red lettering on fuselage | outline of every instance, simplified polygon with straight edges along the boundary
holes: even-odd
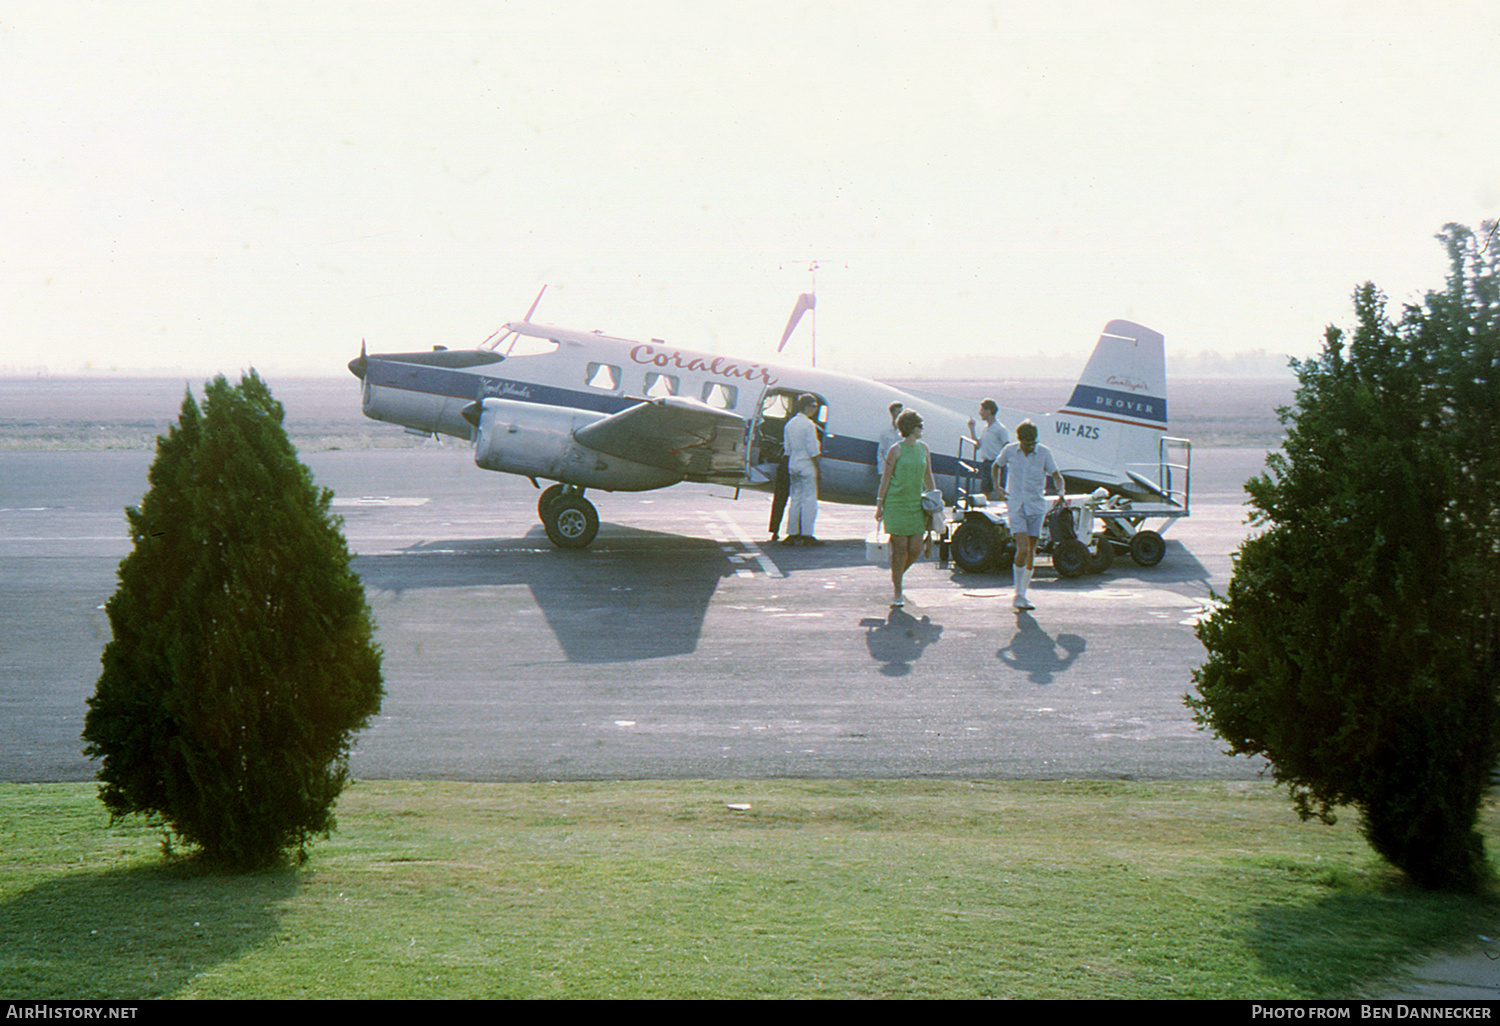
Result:
[[[767,386],[775,385],[777,379],[770,374],[767,368],[757,364],[742,365],[721,357],[706,358],[702,356],[675,350],[657,350],[653,345],[639,344],[630,349],[630,357],[635,363],[663,368],[675,368],[691,372],[699,372],[724,377],[763,382]]]

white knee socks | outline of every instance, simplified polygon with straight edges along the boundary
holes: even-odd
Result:
[[[1015,590],[1014,607],[1024,609],[1033,608],[1026,597],[1027,589],[1033,574],[1033,568],[1013,567],[1013,577]]]

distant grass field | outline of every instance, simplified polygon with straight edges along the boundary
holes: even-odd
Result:
[[[1367,994],[1410,956],[1495,933],[1497,901],[1416,893],[1376,862],[1349,818],[1334,828],[1298,822],[1283,794],[1262,783],[752,781],[535,784],[359,783],[340,802],[340,829],[301,867],[230,878],[162,860],[155,831],[140,825],[111,828],[90,784],[0,785],[0,987],[6,998],[746,998],[1330,998]],[[1484,823],[1493,846],[1500,818],[1492,805]]]
[[[204,381],[191,378],[121,378],[104,375],[94,377],[0,378],[0,450],[153,450],[157,436],[166,433],[177,420],[184,397],[189,390],[201,402]],[[359,383],[353,378],[268,378],[272,393],[285,407],[287,431],[298,448],[307,452],[334,449],[407,448],[420,446],[423,440],[391,425],[369,420],[361,412]]]

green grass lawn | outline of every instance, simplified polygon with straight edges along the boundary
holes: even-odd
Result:
[[[550,784],[358,783],[339,802],[339,830],[302,867],[225,877],[161,856],[158,833],[142,825],[111,827],[91,785],[0,785],[0,998],[288,997],[387,998],[819,997],[1220,998],[1350,997],[1367,992],[1411,956],[1497,932],[1500,902],[1412,891],[1372,856],[1349,815],[1336,828],[1298,822],[1283,793],[1261,783],[703,781]],[[1493,848],[1500,815],[1487,808],[1484,828]]]

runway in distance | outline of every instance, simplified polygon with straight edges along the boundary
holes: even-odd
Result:
[[[347,366],[362,382],[362,412],[371,419],[403,425],[411,434],[452,436],[473,442],[475,464],[486,469],[553,483],[539,497],[538,512],[550,541],[561,548],[585,548],[598,533],[598,514],[584,490],[638,492],[690,481],[772,491],[782,432],[796,396],[809,393],[819,401],[816,418],[822,437],[818,498],[839,503],[874,505],[880,479],[879,440],[890,428],[889,406],[896,401],[922,414],[937,484],[952,505],[972,459],[961,452],[976,403],[902,389],[850,375],[685,350],[659,339],[643,342],[531,323],[535,302],[524,320],[507,324],[475,348],[371,354],[364,348]],[[1162,444],[1168,429],[1163,335],[1126,320],[1111,320],[1105,327],[1068,401],[1056,412],[1031,416],[1072,489],[1105,488],[1112,494],[1143,500],[1163,499],[1170,489]],[[1010,428],[1029,415],[1003,407],[998,419]]]

